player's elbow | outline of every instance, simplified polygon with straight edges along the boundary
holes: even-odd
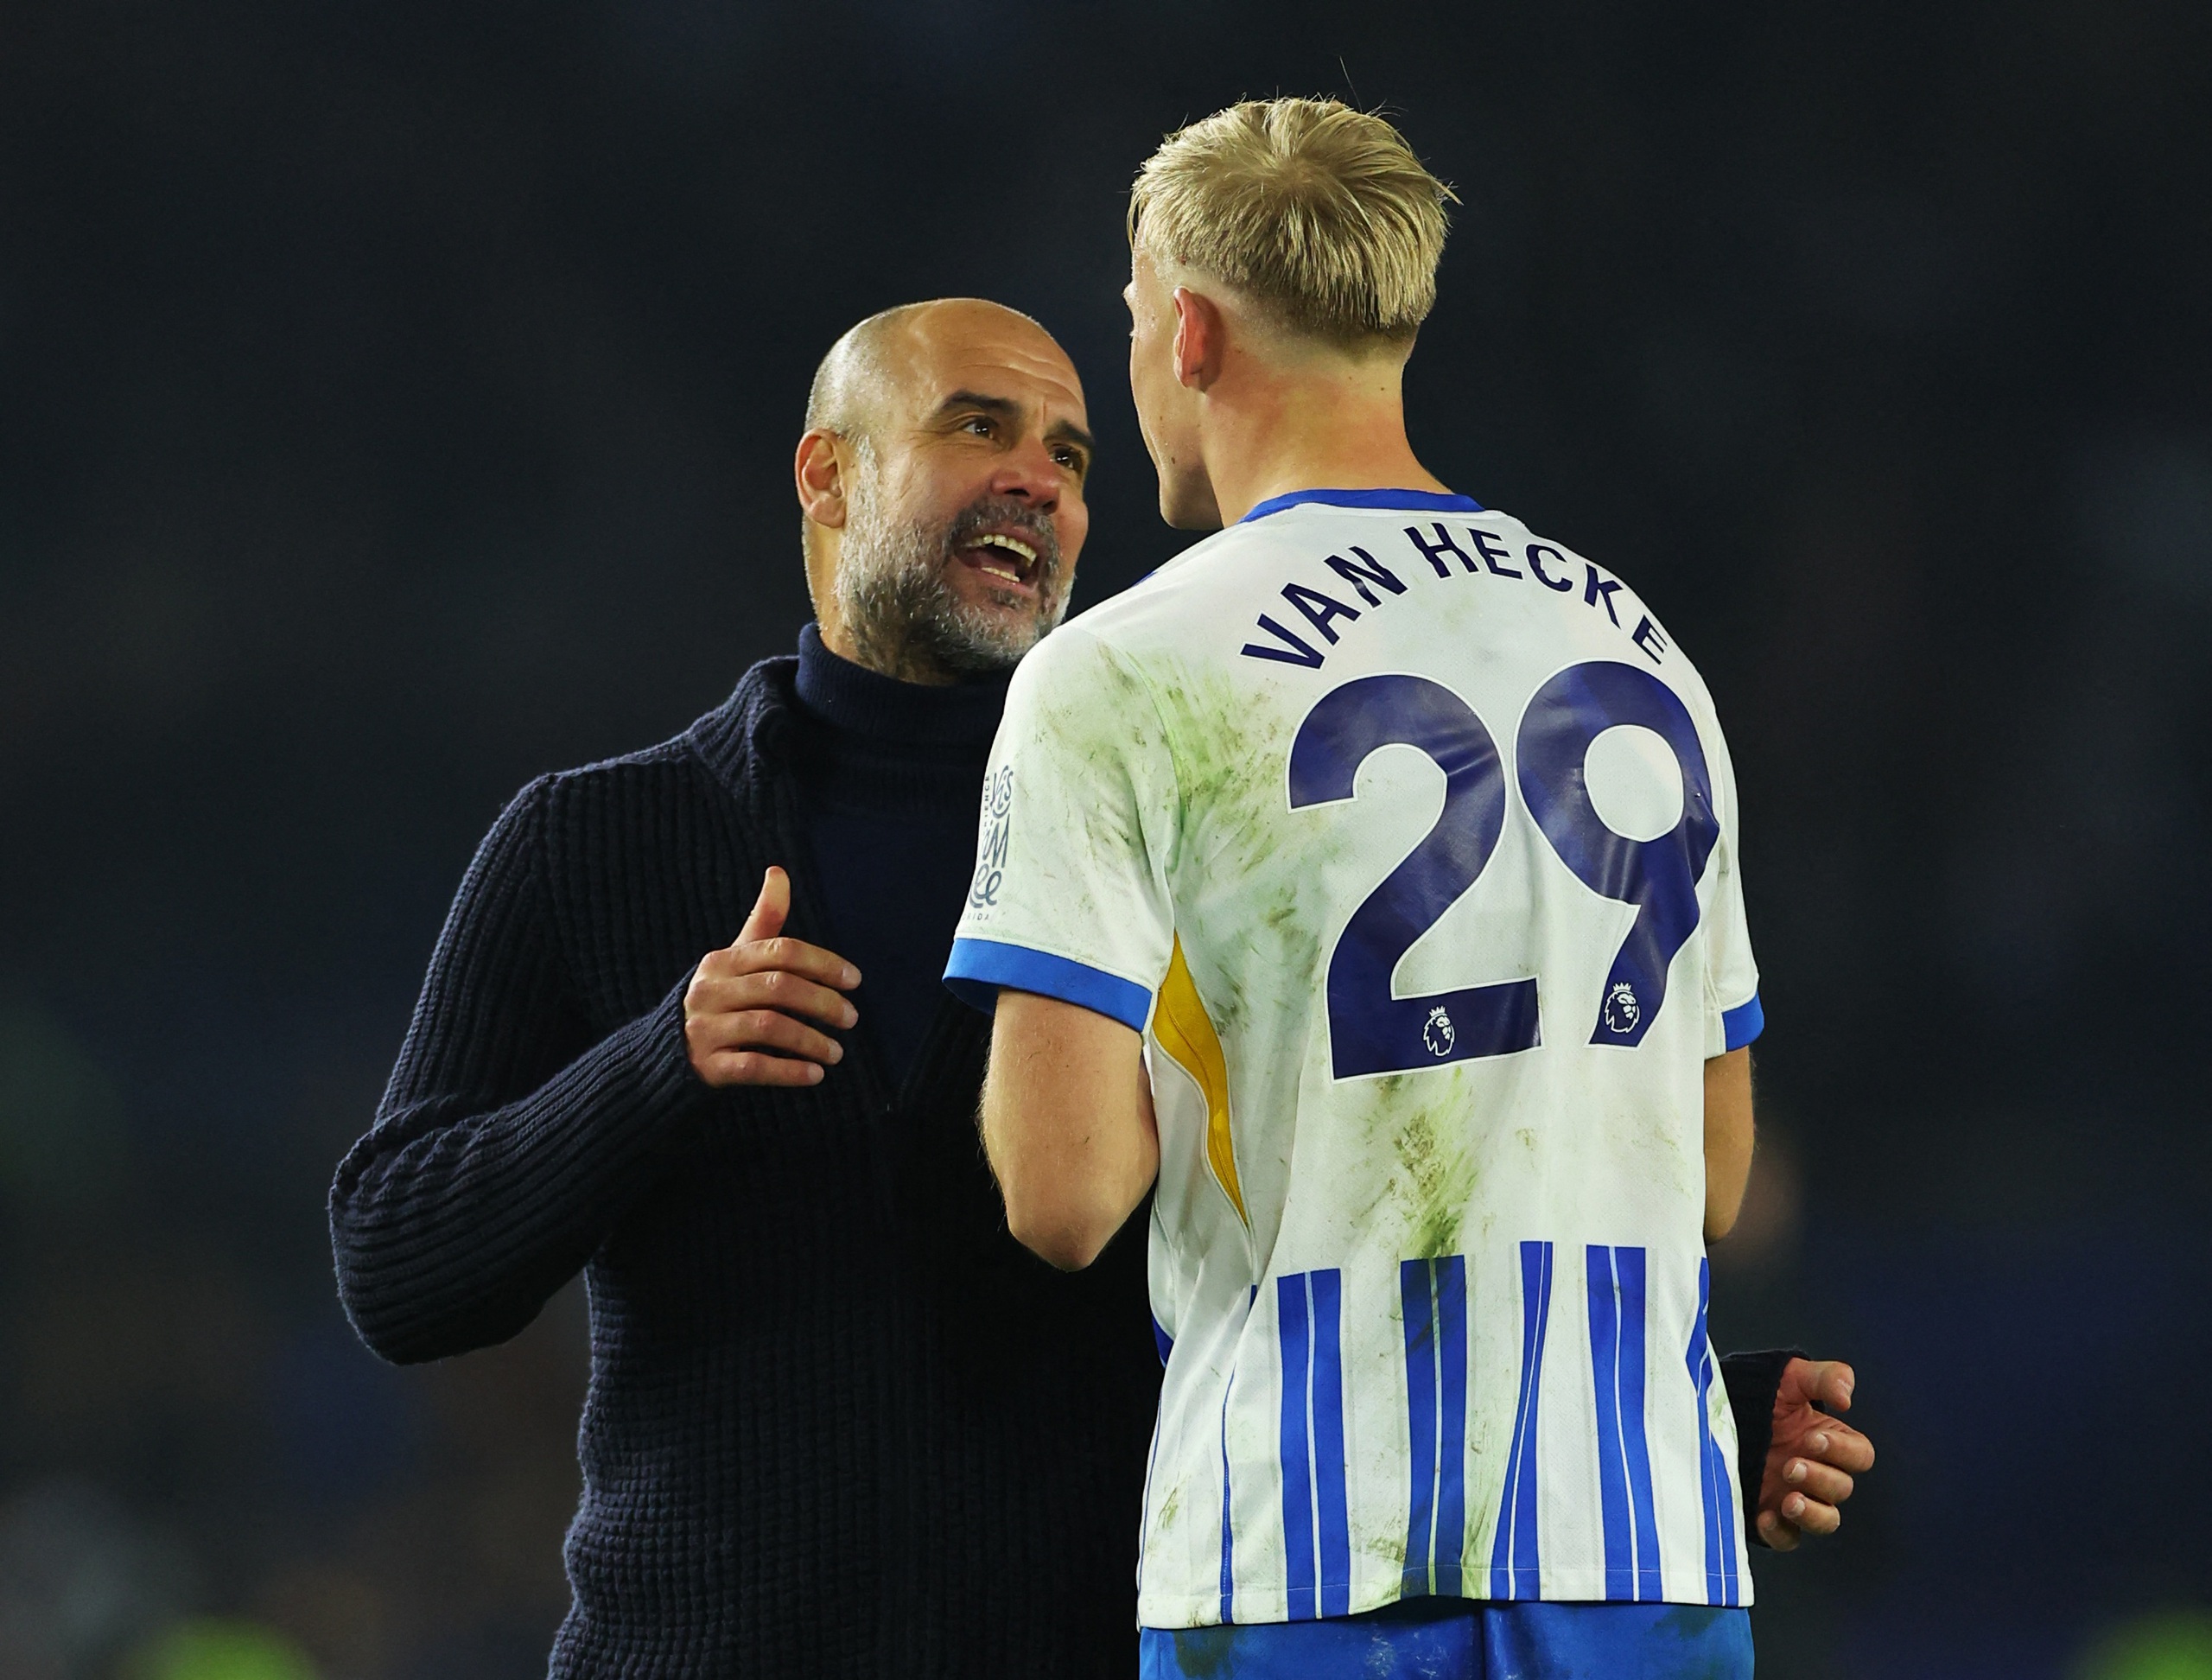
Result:
[[[1084,1233],[1062,1231],[1033,1237],[1020,1237],[1023,1245],[1059,1270],[1069,1273],[1082,1270],[1090,1265],[1103,1249],[1104,1244]]]
[[[1010,1188],[1006,1197],[1008,1228],[1013,1237],[1026,1248],[1061,1271],[1076,1271],[1087,1268],[1104,1248],[1118,1225],[1074,1198],[1015,1194]]]
[[[1087,1268],[1108,1245],[1141,1200],[1152,1176],[1147,1170],[1141,1182],[1120,1172],[1097,1168],[1071,1172],[1065,1162],[1031,1159],[999,1162],[999,1179],[1009,1231],[1023,1246],[1060,1270],[1073,1271]]]
[[[987,1155],[1003,1200],[1007,1229],[1019,1244],[1059,1270],[1073,1271],[1089,1266],[1118,1227],[1119,1220],[1109,1219],[1099,1188],[1084,1161],[1070,1161],[1065,1152],[1039,1147],[1024,1128],[1006,1124],[987,1097],[982,1127]]]
[[[1749,1149],[1745,1149],[1743,1161],[1708,1162],[1707,1187],[1703,1221],[1703,1236],[1708,1243],[1726,1238],[1737,1225],[1748,1187]]]
[[[1726,1237],[1736,1226],[1747,1192],[1751,1155],[1751,1139],[1747,1135],[1726,1149],[1708,1149],[1702,1234],[1709,1243]]]

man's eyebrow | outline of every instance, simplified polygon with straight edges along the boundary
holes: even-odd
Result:
[[[950,394],[939,404],[934,417],[940,417],[960,409],[978,409],[1004,418],[1019,418],[1022,406],[1014,400],[970,391],[960,391]],[[1073,442],[1089,452],[1096,454],[1096,442],[1091,434],[1076,423],[1064,418],[1052,423],[1046,434],[1048,440]]]
[[[938,405],[934,417],[941,417],[959,409],[978,409],[1004,417],[1018,417],[1021,406],[1013,399],[969,391],[959,391],[950,395]]]
[[[1074,442],[1088,453],[1096,454],[1095,440],[1088,431],[1071,421],[1063,418],[1048,429],[1046,436],[1048,441],[1063,441]]]

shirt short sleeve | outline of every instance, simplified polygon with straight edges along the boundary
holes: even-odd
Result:
[[[1719,871],[1707,917],[1707,1056],[1717,1056],[1745,1046],[1763,1032],[1764,1015],[1758,995],[1758,975],[1747,931],[1741,875],[1736,794],[1732,767],[1723,747],[1715,767],[1722,784],[1722,833],[1709,866]]]
[[[1173,951],[1173,926],[1166,880],[1179,805],[1173,764],[1150,694],[1125,657],[1077,625],[1065,626],[1042,641],[1015,672],[983,790],[976,869],[944,978],[961,999],[988,1012],[1004,987],[1044,994],[1092,1009],[1142,1032]]]

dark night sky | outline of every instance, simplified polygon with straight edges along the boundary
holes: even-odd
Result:
[[[1761,1568],[1762,1635],[1779,1673],[2057,1676],[2092,1631],[2139,1611],[2204,1600],[2212,1550],[2171,1502],[2212,1470],[2184,1397],[2207,1383],[2203,977],[2212,678],[2212,11],[2182,0],[1681,9],[943,4],[750,8],[707,0],[473,5],[29,3],[0,12],[0,1666],[85,1674],[165,1615],[215,1610],[284,1629],[333,1676],[541,1672],[573,1469],[574,1314],[471,1370],[392,1375],[350,1347],[331,1296],[321,1198],[335,1156],[367,1121],[445,906],[477,837],[528,777],[673,734],[804,620],[789,460],[813,362],[854,318],[913,296],[977,292],[1034,312],[1076,357],[1103,444],[1078,602],[1112,594],[1171,553],[1123,386],[1126,182],[1162,132],[1246,92],[1330,91],[1388,106],[1465,201],[1408,389],[1415,443],[1441,477],[1629,576],[1707,674],[1733,741],[1768,1019],[1761,1099],[1776,1161],[1768,1235],[1724,1266],[1715,1325],[1853,1358],[1884,1457],[1839,1543]],[[54,1552],[54,1524],[134,1560],[137,1608],[95,1636],[22,1633],[20,1551]],[[455,1556],[435,1588],[400,1539],[479,1486],[512,1544]]]

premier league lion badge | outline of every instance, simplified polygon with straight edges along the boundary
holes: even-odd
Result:
[[[1440,1005],[1430,1010],[1422,1029],[1422,1042],[1432,1054],[1440,1059],[1449,1054],[1456,1040],[1456,1031],[1445,1007]]]
[[[1625,1035],[1634,1031],[1640,1019],[1640,1007],[1631,983],[1623,980],[1610,986],[1604,1002],[1601,1019],[1606,1029],[1618,1035]]]

